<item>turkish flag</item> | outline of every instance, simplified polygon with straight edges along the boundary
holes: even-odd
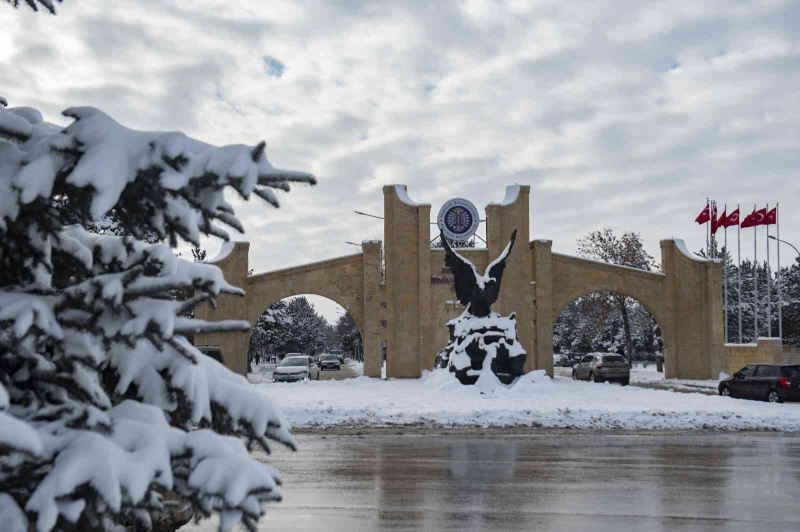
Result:
[[[719,228],[724,227],[723,222],[727,215],[725,209],[718,219],[716,216],[716,205],[713,205],[712,209],[711,228],[711,234],[714,235]]]
[[[767,217],[766,208],[758,210],[755,210],[749,215],[745,218],[741,225],[742,228],[757,227],[755,226],[763,225]]]
[[[711,219],[710,216],[710,208],[708,204],[707,204],[703,210],[697,217],[695,220],[697,224],[702,224],[706,223]]]
[[[738,208],[725,217],[724,213],[720,218],[721,220],[719,223],[721,226],[726,228],[731,226],[735,226],[739,224],[739,210]]]
[[[775,207],[766,214],[766,217],[764,222],[762,223],[765,225],[772,225],[776,224],[777,220],[777,207]]]

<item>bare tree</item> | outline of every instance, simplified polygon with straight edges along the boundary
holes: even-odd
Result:
[[[577,245],[578,256],[590,258],[613,264],[631,267],[647,271],[659,270],[659,266],[653,258],[646,251],[640,235],[634,232],[627,232],[618,237],[611,228],[604,228],[589,233],[578,240]],[[610,296],[622,315],[625,340],[625,355],[629,362],[633,363],[634,347],[629,309],[634,300],[623,294],[614,294]]]

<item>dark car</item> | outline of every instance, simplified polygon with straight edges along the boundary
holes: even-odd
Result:
[[[762,364],[752,364],[746,366],[727,379],[720,381],[718,389],[720,395],[746,399],[764,400],[771,402],[796,401],[800,399],[800,365]]]
[[[567,355],[554,355],[554,361],[553,363],[554,367],[570,367],[570,368],[574,365]]]
[[[320,357],[319,367],[320,365],[320,370],[341,370],[341,363],[338,357],[334,354],[325,354]]]

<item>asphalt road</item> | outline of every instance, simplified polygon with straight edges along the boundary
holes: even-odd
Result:
[[[278,467],[284,478],[284,502],[269,507],[258,530],[333,531],[408,530],[649,531],[800,531],[800,437],[777,434],[741,433],[629,434],[614,432],[517,431],[513,434],[463,432],[447,434],[380,432],[349,435],[298,434],[300,452],[276,451],[267,461]],[[213,521],[183,528],[188,531],[215,531]]]

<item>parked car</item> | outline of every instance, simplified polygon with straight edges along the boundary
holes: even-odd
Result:
[[[204,354],[216,360],[222,364],[224,364],[224,358],[220,348],[216,346],[200,345],[201,346],[196,346],[199,351]]]
[[[284,358],[275,368],[273,375],[274,382],[286,382],[297,381],[306,379],[315,380],[319,380],[320,369],[310,356],[304,355],[297,353],[289,353]]]
[[[564,355],[554,355],[553,363],[554,367],[572,367],[573,365],[569,358]]]
[[[338,349],[331,349],[328,354],[332,354],[336,356],[343,365],[344,362],[344,353],[342,350]]]
[[[800,399],[800,365],[762,364],[752,364],[746,366],[727,379],[720,381],[718,389],[720,395],[746,399],[764,400],[771,402],[796,401]]]
[[[319,365],[321,371],[328,370],[341,370],[341,363],[338,357],[334,354],[323,354],[320,359]]]
[[[625,357],[616,354],[606,353],[591,353],[584,356],[579,363],[574,366],[572,372],[572,378],[576,380],[587,380],[595,382],[613,381],[620,382],[623,386],[629,384],[630,378],[630,367]]]

